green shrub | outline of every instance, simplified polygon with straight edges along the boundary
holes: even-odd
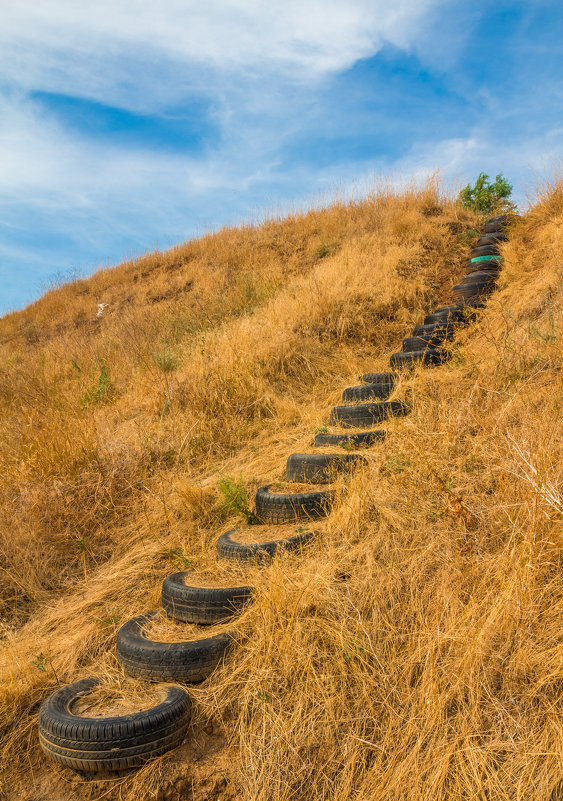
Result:
[[[512,210],[515,206],[508,199],[512,192],[512,187],[501,173],[497,175],[494,182],[490,183],[488,174],[480,173],[473,187],[469,184],[459,193],[459,200],[463,206],[479,213],[489,213],[494,211],[507,210]]]
[[[238,481],[228,476],[223,476],[218,483],[218,488],[222,498],[222,510],[228,514],[234,513],[244,518],[248,524],[254,524],[260,521],[250,509],[248,502],[248,496],[241,476]]]

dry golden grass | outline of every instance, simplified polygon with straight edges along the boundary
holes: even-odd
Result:
[[[281,479],[288,454],[310,450],[315,428],[326,423],[330,408],[361,372],[386,370],[389,355],[429,308],[449,300],[479,222],[433,185],[400,193],[382,192],[361,203],[343,204],[255,227],[228,230],[54,290],[28,309],[0,320],[2,360],[0,389],[3,647],[0,656],[0,716],[2,735],[0,791],[9,799],[153,798],[171,770],[188,769],[174,753],[115,783],[86,783],[47,762],[38,749],[36,726],[38,705],[57,684],[96,674],[124,687],[115,652],[115,629],[130,616],[158,606],[161,580],[175,570],[213,571],[256,586],[256,600],[234,624],[239,644],[222,668],[191,693],[195,701],[194,730],[210,718],[223,722],[231,786],[248,801],[522,800],[556,801],[563,754],[562,531],[562,371],[563,185],[546,187],[535,206],[513,229],[499,286],[480,319],[455,341],[450,363],[403,379],[395,394],[412,402],[412,415],[386,424],[388,439],[365,452],[370,462],[348,480],[348,493],[320,529],[316,546],[298,555],[284,554],[270,566],[242,568],[215,563],[214,544],[219,533],[242,522],[222,502],[216,486],[223,475],[242,480],[250,498],[256,486]],[[97,303],[109,303],[98,319]]]

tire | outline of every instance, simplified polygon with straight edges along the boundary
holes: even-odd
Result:
[[[435,313],[431,313],[424,318],[424,325],[437,324],[457,325],[457,326],[466,324],[466,318],[463,312],[459,307],[455,311],[451,311]]]
[[[483,256],[488,256],[499,255],[499,249],[498,245],[493,244],[489,245],[477,246],[472,249],[470,253],[470,258],[473,258]]]
[[[478,270],[467,274],[460,282],[460,284],[475,283],[473,282],[483,281],[494,284],[497,279],[497,274],[491,272]]]
[[[385,385],[376,383],[365,383],[355,386],[346,388],[343,392],[342,397],[343,402],[363,401],[372,400],[376,398],[385,399],[390,395],[392,390]]]
[[[464,299],[479,297],[489,294],[493,291],[495,284],[485,280],[481,280],[468,283],[459,284],[453,288],[453,293],[457,298]]]
[[[455,326],[450,324],[440,324],[439,322],[417,325],[413,330],[412,337],[420,337],[424,339],[428,337],[436,337],[435,342],[452,339],[455,332]]]
[[[221,535],[217,543],[218,557],[222,559],[249,562],[266,562],[272,559],[278,549],[294,551],[298,550],[310,542],[315,535],[314,532],[303,533],[284,539],[259,543],[242,544],[231,537],[239,529],[233,529]]]
[[[346,433],[334,434],[316,434],[314,441],[314,447],[336,446],[349,447],[368,447],[385,438],[386,432],[382,430],[373,430],[375,431],[361,432],[350,434]]]
[[[476,241],[475,247],[481,247],[487,245],[495,245],[507,241],[508,237],[504,233],[500,232],[485,234],[481,236],[477,242]]]
[[[156,615],[158,609],[145,614],[134,617],[120,628],[117,635],[117,655],[119,661],[127,673],[133,676],[156,681],[178,681],[184,683],[202,681],[210,675],[222,659],[232,641],[232,635],[228,633],[221,634],[193,641],[177,642],[158,642],[149,640],[144,634],[144,626]]]
[[[394,374],[389,372],[387,373],[370,373],[362,375],[358,379],[360,382],[368,384],[377,384],[386,387],[388,390],[389,394],[396,385],[397,381],[397,376]]]
[[[258,489],[255,496],[256,515],[263,523],[279,524],[318,519],[328,516],[335,499],[335,490],[326,490],[301,493],[273,493],[269,491],[269,485]]]
[[[489,262],[481,262],[476,264],[469,262],[466,268],[465,274],[468,275],[472,273],[477,271],[485,273],[496,276],[500,273],[501,269],[499,263]]]
[[[442,349],[428,349],[424,351],[420,350],[408,352],[401,352],[393,354],[390,359],[391,366],[401,369],[413,367],[417,364],[432,365],[439,364],[445,361],[447,357],[447,352]]]
[[[170,575],[164,581],[162,586],[161,603],[166,612],[171,618],[185,622],[203,624],[211,624],[226,620],[240,612],[247,601],[252,597],[253,589],[248,586],[244,586],[225,588],[207,588],[188,586],[183,579],[189,578],[190,572],[179,572]]]
[[[187,693],[182,687],[168,686],[166,699],[153,708],[132,714],[104,718],[100,717],[87,718],[73,714],[71,710],[74,702],[89,692],[101,682],[98,678],[87,678],[63,687],[51,694],[42,704],[39,715],[39,739],[43,751],[56,762],[81,773],[113,773],[140,766],[150,759],[161,755],[179,745],[185,738],[190,718],[191,702]]]
[[[403,352],[424,351],[428,349],[434,349],[433,346],[438,345],[444,341],[444,335],[440,333],[441,334],[435,334],[423,336],[414,336],[408,337],[403,340],[402,347]]]
[[[400,401],[388,401],[377,403],[368,403],[359,405],[343,406],[336,406],[331,410],[330,421],[331,425],[339,425],[346,428],[355,428],[363,426],[375,425],[385,419],[392,416],[404,416],[409,413],[410,409],[407,405]]]
[[[484,233],[491,233],[502,232],[510,223],[513,218],[506,214],[490,218],[486,223],[484,227]]]
[[[291,454],[287,461],[286,470],[286,477],[287,481],[318,483],[330,483],[338,473],[349,472],[361,463],[367,463],[365,457],[358,454]]]

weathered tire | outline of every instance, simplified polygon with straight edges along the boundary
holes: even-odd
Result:
[[[499,255],[499,248],[498,244],[491,244],[489,245],[476,246],[472,249],[470,253],[470,258],[473,258],[483,256],[490,256]]]
[[[486,223],[484,227],[484,233],[492,233],[504,230],[510,223],[514,219],[512,215],[508,215],[504,214],[489,219]]]
[[[455,311],[448,311],[436,313],[431,313],[424,318],[424,325],[434,324],[461,325],[466,323],[467,319],[462,310],[458,306]]]
[[[447,352],[442,349],[429,349],[425,350],[419,350],[408,352],[401,352],[393,354],[390,359],[390,363],[392,367],[400,369],[410,368],[418,364],[433,365],[442,363],[447,357]]]
[[[498,276],[496,273],[485,271],[478,270],[467,274],[460,282],[460,284],[464,284],[473,283],[478,281],[482,281],[487,282],[492,284],[496,283]]]
[[[358,380],[363,383],[370,384],[377,384],[387,388],[389,394],[396,385],[398,378],[395,374],[388,372],[386,373],[370,373],[359,376]]]
[[[318,483],[330,483],[338,473],[349,472],[361,463],[367,463],[365,457],[358,454],[343,454],[293,454],[288,458],[286,468],[286,477],[287,481]]]
[[[158,609],[145,614],[134,617],[120,628],[117,635],[117,657],[125,671],[131,675],[157,681],[199,682],[208,677],[220,662],[232,641],[232,634],[226,633],[193,641],[175,642],[160,642],[148,640],[144,633],[144,626],[156,615]]]
[[[443,342],[445,338],[445,336],[441,330],[440,333],[427,334],[422,336],[414,336],[408,337],[403,340],[402,347],[403,352],[408,352],[431,349]]]
[[[82,717],[72,713],[72,706],[75,701],[89,692],[101,682],[98,678],[87,678],[63,687],[51,694],[42,704],[39,715],[39,740],[44,753],[60,764],[79,772],[88,774],[117,772],[140,766],[150,759],[161,755],[177,746],[184,740],[190,719],[191,703],[189,696],[183,688],[174,686],[167,687],[167,698],[153,708],[132,714],[104,718],[98,717]]]
[[[487,262],[475,263],[469,262],[466,267],[465,275],[468,275],[477,271],[480,272],[486,273],[490,275],[498,276],[501,270],[501,264],[492,262]]]
[[[424,338],[428,335],[432,335],[441,336],[443,340],[445,340],[453,338],[455,331],[455,326],[447,323],[443,324],[437,322],[427,324],[419,324],[413,329],[412,336],[422,337]]]
[[[475,247],[477,247],[494,244],[501,243],[507,241],[508,237],[504,233],[500,232],[496,232],[482,235],[476,243]]]
[[[278,550],[287,550],[291,551],[298,550],[308,544],[315,536],[314,532],[307,532],[283,539],[258,543],[243,544],[236,541],[232,536],[238,529],[233,529],[221,535],[217,543],[218,557],[223,559],[250,562],[265,562],[270,561]]]
[[[280,524],[297,522],[303,520],[311,520],[323,518],[329,514],[335,499],[335,490],[325,490],[300,493],[273,493],[269,491],[269,485],[258,489],[255,496],[256,515],[264,523]]]
[[[247,601],[252,597],[253,589],[248,586],[242,586],[226,588],[207,588],[190,586],[184,582],[191,574],[187,571],[172,574],[165,579],[162,586],[161,603],[167,614],[174,619],[186,622],[202,624],[211,624],[226,620],[240,612]]]
[[[364,383],[359,385],[346,388],[343,392],[342,397],[343,402],[371,400],[377,398],[386,399],[391,393],[392,389],[383,384],[375,383],[368,384]]]
[[[459,284],[453,288],[453,293],[456,298],[465,299],[480,297],[490,294],[494,290],[495,284],[489,281],[481,279],[470,283],[465,283]]]
[[[314,447],[339,446],[347,448],[368,447],[385,438],[386,432],[382,430],[374,430],[374,431],[351,433],[327,434],[316,434],[314,441]]]
[[[355,428],[364,426],[375,425],[383,420],[393,416],[404,416],[409,413],[410,409],[407,405],[400,401],[388,401],[379,403],[369,403],[358,405],[342,406],[332,407],[330,418],[331,425],[339,425],[346,428]]]

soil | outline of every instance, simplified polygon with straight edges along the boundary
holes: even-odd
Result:
[[[317,484],[293,482],[276,482],[267,486],[268,493],[277,494],[297,494],[321,491],[326,491],[327,488],[325,484]]]
[[[283,540],[310,531],[309,527],[290,525],[291,526],[276,525],[258,526],[253,526],[236,529],[232,535],[232,539],[239,543],[247,545],[249,544]]]
[[[152,708],[162,702],[166,697],[166,687],[139,687],[138,683],[124,681],[119,687],[114,683],[104,683],[96,687],[89,693],[78,699],[72,706],[72,713],[82,717],[110,717],[131,714]]]
[[[185,642],[203,639],[227,632],[232,630],[232,625],[221,624],[215,625],[200,625],[188,623],[177,622],[167,617],[163,610],[159,610],[159,614],[144,627],[144,633],[147,639],[158,642]]]

